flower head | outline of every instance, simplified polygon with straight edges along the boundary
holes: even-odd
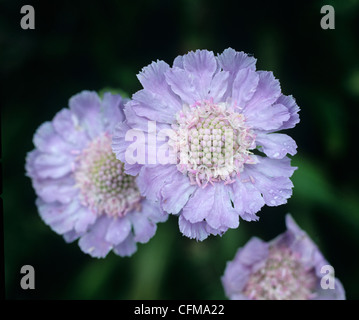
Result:
[[[340,281],[332,276],[328,281],[333,281],[333,287],[322,287],[323,276],[322,267],[330,266],[307,234],[298,227],[290,215],[286,216],[287,231],[268,243],[253,237],[244,247],[239,249],[233,261],[228,262],[222,281],[227,296],[231,299],[274,300],[298,300],[331,299],[340,300],[345,298],[345,293]]]
[[[124,173],[124,164],[116,158],[111,149],[113,126],[124,119],[123,108],[124,101],[120,95],[105,94],[102,102],[95,92],[84,91],[70,98],[69,107],[59,111],[51,122],[46,122],[40,126],[34,136],[35,149],[28,153],[26,160],[26,172],[31,179],[38,198],[36,202],[41,217],[54,231],[64,236],[66,241],[73,241],[79,238],[79,245],[83,251],[95,257],[105,257],[111,249],[117,254],[123,256],[132,255],[136,250],[136,242],[145,243],[153,236],[156,230],[156,223],[165,220],[166,216],[157,205],[141,197],[135,177]]]
[[[222,234],[229,228],[238,228],[240,217],[246,221],[258,220],[257,212],[265,205],[277,206],[285,203],[292,193],[292,184],[290,178],[296,168],[290,166],[290,160],[286,155],[296,153],[296,142],[286,134],[273,132],[294,127],[299,122],[298,107],[293,98],[282,94],[279,83],[270,72],[256,71],[254,58],[232,49],[228,49],[218,56],[207,50],[198,50],[176,58],[172,67],[162,61],[157,61],[144,68],[138,77],[144,88],[133,95],[132,100],[125,106],[126,121],[116,127],[112,146],[117,158],[124,162],[126,172],[138,176],[138,184],[141,194],[151,200],[159,202],[161,207],[169,213],[179,215],[179,226],[182,233],[188,237],[203,240],[211,234]],[[129,150],[133,150],[133,140],[127,135],[130,130],[139,131],[146,133],[143,163],[138,162]],[[149,127],[148,122],[155,122],[156,128]],[[157,140],[153,145],[154,135]]]

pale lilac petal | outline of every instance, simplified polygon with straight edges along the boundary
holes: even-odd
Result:
[[[57,134],[61,136],[62,139],[73,146],[73,150],[79,150],[85,147],[90,141],[88,136],[86,133],[84,128],[80,126],[79,121],[76,115],[68,109],[64,108],[57,113],[54,118],[52,123],[55,130]]]
[[[70,243],[78,239],[82,234],[80,234],[73,230],[72,230],[68,232],[67,232],[64,234],[63,235],[64,240],[68,243]]]
[[[209,235],[219,235],[223,234],[226,230],[225,228],[221,228],[220,230],[214,229],[209,226],[206,221],[196,222],[197,223],[192,223],[185,219],[184,215],[180,215],[179,218],[179,229],[182,234],[191,239],[194,239],[198,241],[202,241],[206,239]]]
[[[52,202],[57,201],[63,203],[70,203],[79,192],[79,190],[75,186],[75,182],[72,176],[70,175],[56,179],[33,179],[33,186],[38,196],[42,198],[46,202]]]
[[[297,151],[297,147],[296,143],[292,138],[287,135],[283,134],[275,133],[265,134],[267,133],[257,134],[256,141],[257,145],[260,145],[264,153],[270,158],[277,159],[281,159],[289,153],[291,155],[295,155]]]
[[[257,264],[261,264],[264,260],[265,261],[268,256],[268,251],[269,247],[268,243],[265,242],[258,238],[254,237],[252,237],[243,248],[238,251],[236,255],[235,260],[241,264],[246,266],[250,268]]]
[[[48,203],[39,198],[35,201],[37,206],[41,217],[46,224],[50,226],[52,230],[59,234],[63,234],[72,230],[78,218],[77,219],[76,213],[80,206],[79,201],[74,201],[66,205],[58,202]]]
[[[34,136],[33,142],[36,148],[41,152],[57,154],[70,153],[73,147],[64,141],[55,131],[51,122],[45,122],[38,128]]]
[[[261,130],[278,130],[283,123],[288,120],[290,116],[288,112],[287,108],[280,104],[275,104],[264,108],[262,104],[258,104],[257,106],[252,108],[250,111],[247,109],[243,110],[246,117],[246,121],[251,128]]]
[[[94,257],[99,258],[104,258],[110,251],[114,247],[111,243],[105,240],[109,225],[111,223],[111,219],[105,216],[103,216],[97,220],[95,224],[91,226],[90,230],[79,239],[79,245],[82,251]]]
[[[207,99],[210,97],[208,95],[213,76],[217,69],[217,62],[214,56],[213,52],[205,50],[197,50],[194,52],[190,52],[183,56],[183,64],[184,70],[190,74],[194,84],[195,88],[199,95],[203,99]]]
[[[184,69],[183,62],[183,56],[180,55],[176,57],[173,62],[173,67],[177,67],[183,69]]]
[[[232,95],[232,101],[234,105],[238,108],[243,109],[247,103],[253,96],[255,92],[258,85],[259,79],[258,74],[254,71],[248,68],[239,70],[233,82]]]
[[[292,175],[297,168],[298,167],[292,167],[291,164],[291,159],[287,157],[285,157],[282,159],[272,159],[265,157],[258,156],[257,155],[256,160],[259,165],[255,167],[259,171],[264,174],[268,176],[275,177],[288,177],[292,176]]]
[[[84,128],[91,139],[93,139],[100,135],[104,130],[100,114],[101,105],[101,101],[96,92],[84,91],[70,98],[69,103],[70,110],[78,117],[80,126]]]
[[[172,124],[175,118],[175,114],[180,109],[177,107],[174,108],[165,101],[162,96],[154,95],[151,91],[141,90],[134,94],[132,98],[138,103],[133,104],[133,109],[137,115],[141,117],[145,117],[151,120],[165,123]]]
[[[96,221],[97,217],[96,213],[92,212],[90,209],[83,206],[82,206],[76,211],[76,215],[77,219],[75,224],[74,225],[74,230],[79,234],[83,233],[87,231],[89,226],[90,226]]]
[[[172,91],[166,81],[165,75],[166,71],[170,69],[169,65],[162,61],[157,61],[142,69],[142,70],[137,76],[143,87],[145,91],[148,96],[152,95],[152,100],[160,102],[160,106],[156,107],[162,112],[166,112],[169,113],[171,110],[172,115],[181,109],[182,105],[180,100]],[[153,105],[150,107],[154,108],[157,106]],[[132,99],[137,99],[134,95]]]
[[[134,241],[142,243],[145,243],[149,241],[154,235],[156,231],[157,227],[157,226],[154,222],[150,220],[144,215],[140,212],[131,212],[133,213],[129,214],[129,219],[131,220],[133,228],[134,237]]]
[[[123,99],[120,94],[113,94],[106,92],[103,97],[102,103],[101,116],[103,127],[110,133],[112,133],[117,123],[125,121],[125,116],[123,110],[124,105],[127,101],[127,99]]]
[[[145,216],[150,220],[156,223],[161,222],[165,222],[168,218],[168,213],[162,210],[158,202],[151,201],[147,199],[143,199],[141,203],[141,213]]]
[[[230,196],[230,187],[225,185],[222,183],[216,183],[213,188],[215,189],[213,206],[209,211],[206,218],[207,223],[213,228],[216,229],[223,227],[230,228],[237,228],[239,225],[239,217],[237,212],[232,206]]]
[[[245,168],[245,174],[247,174],[255,188],[262,193],[265,203],[269,206],[277,206],[286,203],[288,198],[292,195],[292,191],[293,185],[289,177],[291,176],[281,176],[277,177],[270,174],[266,174],[263,172],[261,172],[261,166],[258,164],[254,165],[247,165]],[[280,159],[275,161],[281,161]],[[275,163],[272,164],[275,165]]]
[[[236,182],[230,185],[233,191],[232,193],[233,195],[232,197],[235,209],[239,214],[242,219],[248,221],[256,221],[260,219],[256,214],[265,204],[264,200],[261,194],[253,185],[250,181],[241,176],[241,179],[236,178]],[[246,179],[247,181],[242,182]]]
[[[36,171],[34,167],[34,162],[37,157],[40,153],[37,149],[34,149],[26,154],[25,168],[26,174],[29,177],[33,179],[37,179],[39,178]]]
[[[114,252],[118,255],[123,257],[132,255],[136,252],[137,248],[136,242],[134,240],[132,234],[129,234],[127,238],[113,249]]]
[[[277,129],[280,130],[287,129],[295,127],[296,124],[299,123],[299,117],[298,113],[300,109],[296,103],[295,99],[291,96],[289,96],[281,95],[276,102],[276,104],[280,104],[285,106],[287,108],[290,115],[289,119],[283,122],[283,124]]]
[[[177,168],[172,165],[154,165],[152,166],[147,166],[142,168],[137,179],[137,184],[140,190],[142,195],[146,197],[152,201],[158,201],[161,196],[160,192],[163,186],[168,182],[172,181],[172,176],[177,173]]]
[[[215,74],[211,82],[208,95],[209,98],[213,98],[213,101],[216,103],[221,102],[225,100],[225,95],[229,86],[229,82],[228,84],[230,74],[228,73],[230,72],[222,71]]]
[[[238,52],[231,48],[229,48],[224,50],[222,54],[218,55],[218,62],[221,68],[226,71],[236,74],[239,70],[247,68],[253,70],[255,70],[256,66],[256,59],[243,52]]]
[[[235,261],[227,262],[225,272],[221,279],[224,289],[226,296],[230,299],[236,299],[237,295],[240,294],[242,290],[245,286],[247,282],[250,275],[250,269],[244,265]]]
[[[198,101],[201,97],[195,86],[194,79],[185,70],[175,67],[167,71],[165,76],[167,82],[170,86],[173,92],[177,94],[181,99],[185,103],[191,105]]]
[[[75,164],[75,156],[65,153],[59,154],[40,153],[33,157],[32,161],[33,170],[36,171],[37,176],[42,179],[51,178],[55,179],[63,177],[71,172]]]
[[[275,79],[272,72],[262,71],[257,71],[258,77],[259,75],[259,80],[258,85],[254,94],[251,99],[247,104],[245,110],[247,114],[254,109],[264,109],[269,106],[273,104],[278,99],[281,94],[281,90],[279,82],[277,79]]]
[[[165,185],[163,187],[161,190],[163,209],[172,214],[176,214],[180,212],[180,210],[184,207],[188,200],[190,196],[195,192],[196,186],[190,185],[188,177],[177,171],[173,176],[173,180]]]
[[[208,214],[212,209],[214,205],[215,195],[215,187],[208,185],[205,189],[201,188],[197,188],[183,209],[182,214],[185,219],[192,223],[200,222],[207,218]]]
[[[131,223],[127,216],[123,217],[120,217],[112,219],[112,220],[109,224],[107,232],[105,236],[105,240],[115,246],[119,244],[125,240],[128,236],[131,231]]]

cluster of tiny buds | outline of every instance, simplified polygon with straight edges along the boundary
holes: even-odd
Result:
[[[170,144],[176,148],[178,156],[178,168],[182,173],[187,174],[192,184],[197,184],[204,187],[209,183],[213,184],[214,182],[225,181],[226,184],[234,182],[234,178],[242,171],[245,163],[254,163],[255,159],[251,155],[250,149],[255,148],[255,135],[246,124],[244,115],[235,111],[224,103],[215,104],[212,100],[205,100],[190,106],[185,105],[177,116],[177,122],[173,125],[173,129],[177,134]]]
[[[251,275],[243,291],[244,295],[251,299],[260,300],[307,300],[314,297],[314,291],[317,280],[314,270],[305,268],[300,261],[300,257],[296,254],[292,252],[289,248],[273,246],[269,250],[268,257],[264,265]]]
[[[74,169],[74,174],[80,193],[82,204],[88,207],[94,212],[99,215],[104,214],[114,217],[119,217],[123,216],[128,212],[134,209],[139,209],[141,197],[136,184],[134,177],[124,173],[124,166],[114,155],[111,148],[111,135],[104,134],[91,142],[88,147],[81,152],[77,159],[77,165]]]

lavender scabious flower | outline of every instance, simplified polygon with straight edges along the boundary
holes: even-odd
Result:
[[[52,121],[43,123],[36,132],[33,140],[36,148],[26,156],[26,173],[32,179],[32,183],[38,197],[36,202],[41,218],[57,233],[63,235],[65,240],[69,243],[79,238],[79,245],[82,250],[94,257],[104,257],[112,250],[120,256],[130,256],[137,250],[137,242],[146,243],[156,233],[156,223],[166,219],[167,215],[160,210],[159,206],[140,196],[135,177],[124,174],[124,166],[114,155],[111,148],[112,132],[116,123],[124,120],[123,107],[124,101],[120,95],[105,94],[102,101],[95,92],[84,91],[69,99],[69,108],[65,108],[58,112]]]
[[[256,71],[256,59],[245,54],[229,48],[217,56],[206,50],[198,50],[176,58],[172,67],[162,61],[154,62],[141,71],[138,78],[144,88],[134,94],[131,101],[125,106],[126,121],[116,127],[112,146],[117,158],[125,163],[126,173],[138,175],[138,184],[141,194],[151,200],[159,202],[162,209],[179,217],[179,227],[184,236],[202,241],[212,234],[222,234],[230,228],[238,228],[240,217],[247,221],[258,220],[257,212],[265,205],[276,206],[286,203],[292,192],[293,185],[290,178],[296,168],[291,166],[287,154],[295,155],[297,147],[295,141],[286,134],[273,132],[294,127],[299,122],[298,107],[293,97],[283,95],[278,81],[271,72]],[[134,136],[141,137],[139,131],[147,134],[143,148],[139,147],[136,154],[132,152],[135,148]],[[138,162],[138,151],[143,151],[145,162]]]
[[[286,217],[287,231],[268,243],[254,237],[244,247],[239,249],[233,261],[227,263],[222,282],[227,297],[234,300],[341,300],[345,299],[345,293],[341,282],[328,272],[334,270],[324,258],[317,247],[303,230],[299,228],[289,213]]]

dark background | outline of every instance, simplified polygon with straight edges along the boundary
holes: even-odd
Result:
[[[220,280],[228,260],[232,260],[237,249],[253,235],[269,240],[285,230],[284,216],[288,211],[318,245],[329,262],[334,266],[336,275],[343,283],[348,299],[359,299],[359,216],[357,139],[359,90],[359,1],[226,1],[191,0],[93,1],[0,1],[0,30],[1,128],[2,142],[4,258],[6,299],[225,299]],[[293,157],[293,165],[300,167],[293,176],[294,192],[287,205],[274,208],[265,207],[260,213],[261,221],[254,223],[242,222],[238,229],[228,231],[223,237],[212,237],[201,243],[183,237],[178,230],[176,217],[171,216],[166,224],[159,224],[156,236],[147,245],[139,245],[138,251],[132,258],[121,258],[112,253],[105,259],[97,260],[83,253],[76,243],[68,244],[43,223],[38,215],[30,179],[24,176],[25,153],[33,149],[32,138],[37,127],[45,121],[51,120],[57,111],[66,106],[69,98],[82,90],[120,89],[130,95],[141,88],[136,75],[143,67],[158,59],[171,63],[176,56],[197,49],[207,49],[219,53],[229,47],[255,55],[258,60],[257,69],[271,70],[280,81],[283,93],[294,95],[300,108],[301,123],[288,132],[298,143],[298,154]],[[36,289],[24,291],[20,287],[20,267],[26,264],[34,265]],[[29,3],[35,8],[35,30],[22,30],[20,26],[20,8]],[[321,6],[331,4],[335,9],[335,30],[324,30],[320,28]]]

